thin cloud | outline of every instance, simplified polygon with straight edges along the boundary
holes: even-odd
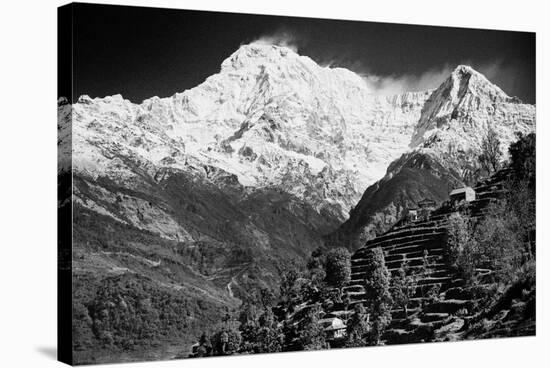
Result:
[[[507,65],[503,60],[498,59],[490,63],[481,64],[480,66],[471,65],[493,83],[500,87],[505,93],[509,94],[513,91],[519,90],[520,78],[517,74],[521,72],[521,66],[510,64]]]
[[[450,75],[453,69],[450,65],[445,65],[439,68],[433,68],[417,75],[411,74],[383,76],[373,75],[367,75],[365,78],[369,86],[373,89],[376,94],[385,95],[392,95],[406,92],[423,91],[436,88]]]
[[[482,63],[476,63],[467,59],[455,64],[448,63],[431,68],[421,73],[416,74],[412,73],[387,75],[380,75],[372,72],[368,66],[361,60],[355,60],[345,55],[323,55],[322,60],[315,60],[320,66],[330,68],[340,67],[349,69],[362,77],[371,89],[373,93],[381,95],[392,95],[407,92],[424,91],[436,88],[444,82],[458,65],[463,64],[471,66],[505,91],[514,89],[516,85],[516,68],[507,65],[500,59]],[[249,43],[284,46],[298,52],[306,46],[307,40],[303,34],[295,32],[288,28],[282,27],[272,32],[262,35]]]
[[[298,37],[295,33],[290,30],[281,28],[269,34],[265,34],[249,43],[254,44],[274,45],[287,47],[297,53],[305,43],[305,39],[302,37]]]
[[[485,76],[488,80],[502,88],[504,91],[514,86],[515,78],[514,68],[510,66],[505,66],[501,59],[484,63],[476,63],[467,60],[454,65],[448,63],[439,67],[433,68],[419,74],[410,74],[383,76],[362,73],[363,77],[376,94],[385,95],[392,95],[407,92],[424,91],[436,88],[447,79],[456,67],[461,64],[468,65]]]

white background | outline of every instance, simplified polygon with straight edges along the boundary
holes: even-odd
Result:
[[[56,7],[65,3],[57,0],[27,1],[2,1],[0,16],[0,261],[0,367],[55,367],[64,365],[56,361],[56,52]],[[146,1],[99,1],[95,2],[302,16],[531,31],[537,31],[537,60],[538,210],[538,260],[537,337],[454,343],[428,344],[225,358],[132,364],[123,365],[129,367],[218,367],[282,367],[286,366],[321,367],[363,367],[376,365],[410,367],[529,367],[548,366],[550,344],[548,318],[542,311],[548,312],[548,279],[550,263],[546,249],[548,237],[548,216],[543,209],[550,208],[543,183],[548,183],[548,149],[549,73],[542,68],[548,67],[549,39],[550,35],[548,9],[544,9],[544,1],[423,1],[417,0],[401,1],[379,0],[370,2],[334,0],[325,3],[290,0],[253,1],[225,0],[151,0]]]

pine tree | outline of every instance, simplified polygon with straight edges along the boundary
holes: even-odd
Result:
[[[536,182],[536,134],[532,133],[525,135],[518,133],[518,140],[510,145],[509,149],[510,161],[510,165],[514,170],[514,175],[516,180],[526,180],[530,188],[534,189]]]
[[[350,280],[351,274],[351,256],[348,250],[344,248],[336,248],[327,253],[325,266],[326,272],[326,280],[329,285],[341,289]]]
[[[316,305],[309,310],[303,321],[299,334],[299,338],[300,344],[303,350],[317,350],[322,349],[326,347],[325,334],[323,327],[319,322],[319,318],[320,308]]]
[[[384,254],[380,247],[370,250],[370,254],[367,258],[368,262],[366,266],[365,290],[368,303],[368,310],[371,316],[371,320],[372,326],[370,336],[370,344],[379,345],[381,337],[385,329],[391,323],[391,309],[393,302],[390,290],[390,275],[385,263]]]
[[[410,268],[407,259],[401,265],[398,271],[397,276],[392,279],[392,294],[394,302],[399,306],[402,307],[406,318],[408,315],[408,311],[407,307],[411,299],[416,291],[418,283],[418,277],[417,273]]]
[[[368,319],[368,315],[366,310],[364,306],[360,303],[354,306],[354,312],[350,318],[347,323],[347,331],[346,329],[347,337],[346,346],[351,347],[355,347],[362,346],[366,345],[365,339],[369,330]]]

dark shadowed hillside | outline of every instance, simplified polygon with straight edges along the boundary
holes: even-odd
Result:
[[[439,203],[447,199],[449,190],[461,184],[458,173],[446,168],[432,155],[419,152],[413,152],[404,155],[389,166],[386,176],[368,188],[358,204],[350,213],[350,218],[336,231],[326,237],[328,243],[337,246],[345,246],[352,249],[362,246],[365,241],[385,231],[406,213],[407,208],[415,206],[421,199],[431,199]]]

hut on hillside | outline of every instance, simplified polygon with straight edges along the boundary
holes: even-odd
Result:
[[[466,186],[467,187],[458,188],[451,191],[449,195],[451,203],[454,205],[456,205],[464,201],[465,202],[470,202],[475,200],[476,198],[476,194],[474,189]]]
[[[406,220],[406,221],[411,222],[417,221],[418,219],[418,208],[416,207],[409,207],[408,209],[407,207]]]
[[[330,340],[343,339],[346,335],[346,325],[340,318],[332,317],[328,318],[321,319],[317,322],[322,326],[324,330],[326,335],[326,339],[330,341]]]

